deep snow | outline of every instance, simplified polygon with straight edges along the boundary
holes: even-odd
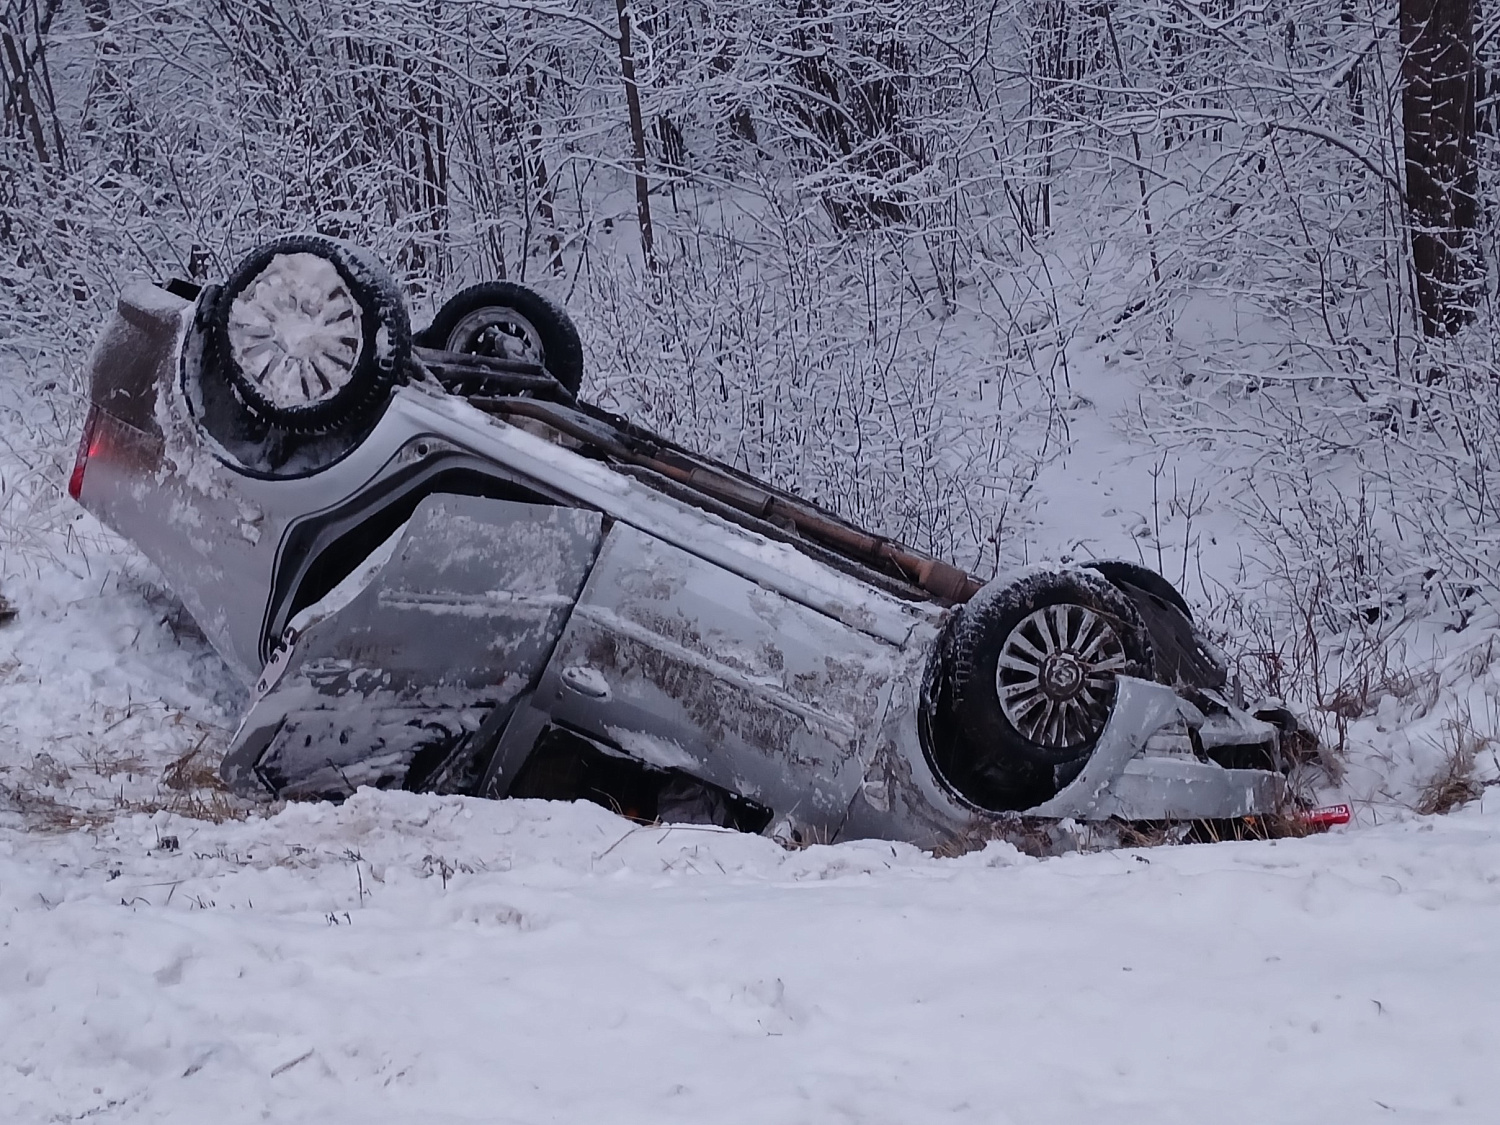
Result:
[[[343,806],[246,807],[213,790],[208,773],[245,699],[149,566],[62,497],[74,439],[26,414],[0,416],[0,589],[20,612],[0,633],[0,1119],[17,1122],[658,1122],[1319,1122],[1500,1120],[1500,979],[1492,969],[1500,916],[1500,817],[1494,793],[1446,818],[1416,818],[1408,811],[1461,715],[1491,733],[1500,697],[1495,622],[1475,620],[1462,634],[1425,624],[1410,637],[1417,686],[1350,724],[1349,771],[1334,795],[1356,800],[1357,825],[1305,840],[1027,857],[1004,845],[947,860],[871,842],[786,852],[770,841],[699,828],[639,828],[596,807],[363,792]],[[1108,371],[1071,418],[1072,446],[1039,478],[1037,556],[1131,555],[1143,525],[1157,542],[1190,541],[1143,502],[1157,450],[1118,437],[1128,393],[1107,394]],[[1199,513],[1194,561],[1221,575],[1236,532],[1228,504]],[[1500,775],[1491,742],[1481,742],[1476,778]],[[1181,479],[1227,480],[1180,454]]]
[[[136,814],[89,833],[0,836],[0,1090],[9,1121],[634,1122],[1160,1122],[1492,1121],[1500,1103],[1500,978],[1492,971],[1500,898],[1500,816],[1486,810],[1296,841],[1107,852],[1036,861],[999,844],[958,859],[936,860],[906,847],[867,843],[786,852],[768,840],[713,830],[635,827],[597,808],[362,792],[342,807],[294,805],[273,818],[218,825]]]

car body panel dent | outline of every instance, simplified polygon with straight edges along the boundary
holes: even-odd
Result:
[[[694,775],[776,809],[798,803],[804,820],[830,829],[839,824],[864,772],[865,732],[876,730],[890,694],[891,674],[899,649],[628,525],[616,524],[611,531],[537,691],[535,703],[560,723],[616,745],[647,763],[668,768],[690,768]]]
[[[339,606],[315,605],[298,617],[305,631],[290,629],[227,756],[225,770],[244,780],[254,771],[276,794],[293,795],[325,792],[354,770],[379,777],[408,762],[419,748],[472,733],[495,708],[508,708],[540,675],[592,565],[602,534],[602,516],[594,511],[466,496],[436,495],[423,499],[384,562],[357,592],[336,588],[327,599]]]

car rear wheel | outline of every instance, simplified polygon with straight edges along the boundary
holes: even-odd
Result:
[[[946,756],[960,773],[1025,770],[1029,767],[1059,767],[1084,760],[1096,745],[1113,711],[1118,675],[1151,677],[1152,655],[1147,633],[1129,598],[1101,578],[1089,572],[1039,573],[1006,586],[983,590],[964,607],[950,632],[945,657],[948,669],[946,699],[953,745]]]
[[[547,369],[571,394],[576,395],[582,382],[583,365],[582,343],[575,325],[564,309],[539,292],[510,281],[488,281],[468,287],[449,299],[417,341],[425,347],[533,364]]]
[[[263,245],[247,256],[224,284],[209,315],[209,354],[249,411],[260,420],[294,433],[322,433],[359,419],[384,401],[406,368],[410,347],[410,326],[405,304],[393,279],[373,256],[337,240],[315,235],[291,235]]]

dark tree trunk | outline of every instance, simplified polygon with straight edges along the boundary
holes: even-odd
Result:
[[[912,66],[905,43],[896,38],[883,13],[878,10],[856,29],[861,33],[848,50],[841,48],[826,0],[799,0],[793,42],[797,53],[792,67],[791,107],[807,131],[811,160],[831,185],[821,191],[823,205],[837,228],[848,229],[905,222],[911,214],[902,180],[925,162],[925,155],[910,132],[903,100]]]
[[[0,80],[3,84],[3,111],[0,115],[0,130],[15,129],[30,141],[39,165],[60,168],[66,164],[62,128],[52,91],[47,49],[50,27],[60,8],[61,0],[45,0],[40,5],[8,4],[0,15]]]
[[[542,225],[549,253],[549,267],[554,275],[559,276],[565,273],[561,250],[562,245],[555,214],[555,188],[549,175],[543,147],[544,130],[542,120],[541,87],[536,70],[528,65],[526,69],[526,79],[523,89],[527,115],[530,119],[529,143],[534,171],[533,182],[538,192],[536,214]]]
[[[1477,170],[1475,144],[1474,0],[1400,0],[1400,13],[1407,208],[1419,311],[1425,336],[1450,336],[1473,319],[1482,280],[1477,239]]]
[[[653,226],[651,217],[645,134],[631,39],[631,13],[627,0],[617,0],[621,73],[626,95],[628,119],[631,137],[638,219],[644,262],[648,271],[655,272],[656,265]]]

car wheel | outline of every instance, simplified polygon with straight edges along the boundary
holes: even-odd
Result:
[[[1152,655],[1147,633],[1130,599],[1108,582],[1087,572],[1043,573],[1002,587],[983,590],[964,607],[950,634],[948,699],[954,732],[963,744],[963,755],[977,759],[990,757],[1042,766],[1060,766],[1087,757],[1112,715],[1118,675],[1151,677]]]
[[[405,304],[393,279],[373,256],[340,241],[315,235],[290,235],[261,246],[244,259],[221,288],[210,314],[208,352],[243,402],[259,419],[294,433],[325,433],[363,416],[386,399],[408,364],[411,328]]]
[[[418,341],[424,346],[448,351],[532,363],[546,368],[572,395],[577,395],[583,375],[583,350],[577,328],[565,310],[544,295],[525,286],[507,281],[488,281],[468,287],[447,301]]]
[[[1137,588],[1180,610],[1189,621],[1193,620],[1192,612],[1185,599],[1174,585],[1157,572],[1140,565],[1118,560],[1100,560],[1085,564],[1087,568],[1100,574],[1112,583],[1123,583]]]

